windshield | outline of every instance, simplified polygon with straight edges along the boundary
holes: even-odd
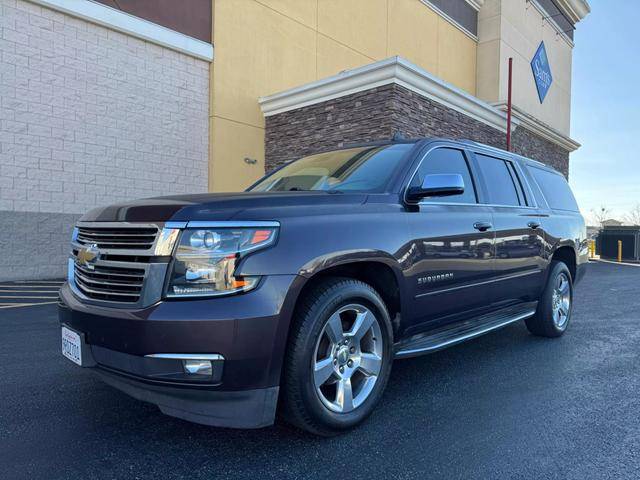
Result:
[[[330,152],[304,157],[287,165],[268,176],[248,190],[250,191],[335,191],[382,192],[394,173],[402,158],[414,145],[410,144],[395,144],[391,145],[372,147],[361,147]]]

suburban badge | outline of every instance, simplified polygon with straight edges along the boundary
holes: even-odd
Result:
[[[454,274],[451,272],[446,272],[448,273],[437,274],[418,278],[418,285],[425,285],[452,279],[454,278]]]

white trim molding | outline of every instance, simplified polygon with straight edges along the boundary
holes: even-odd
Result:
[[[484,5],[485,1],[486,0],[465,0],[469,5],[477,11],[479,11],[482,6]]]
[[[559,7],[567,14],[574,23],[578,23],[583,19],[591,12],[591,8],[587,0],[558,0]]]
[[[90,0],[27,0],[41,6],[62,12],[70,15],[156,44],[203,60],[213,61],[213,46],[208,43],[124,12]]]
[[[473,40],[477,42],[478,41],[478,37],[467,29],[462,25],[435,5],[428,0],[420,0],[423,4],[429,8],[453,26],[458,29],[463,33]]]
[[[389,84],[397,84],[501,131],[506,133],[506,113],[495,107],[438,78],[401,57],[395,56],[361,67],[344,71],[336,75],[271,95],[259,98],[259,103],[265,117],[285,112]],[[512,132],[519,123],[517,119],[512,120]]]
[[[544,123],[532,116],[526,113],[516,106],[512,106],[512,120],[515,118],[519,123],[520,126],[541,137],[553,143],[570,152],[577,150],[581,144],[548,125]],[[506,112],[508,106],[503,102],[501,103],[495,103],[494,106],[502,111]]]

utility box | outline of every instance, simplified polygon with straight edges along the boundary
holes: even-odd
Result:
[[[622,261],[640,262],[640,226],[613,226],[609,227],[605,226],[600,232],[596,241],[596,249],[600,256],[605,259],[617,260],[618,256],[618,241],[622,241]]]

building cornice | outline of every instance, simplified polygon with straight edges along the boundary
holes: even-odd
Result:
[[[99,3],[88,0],[27,0],[35,4],[65,13],[70,15],[141,39],[203,60],[213,61],[213,46],[208,43],[124,12]]]
[[[484,5],[485,1],[486,0],[465,0],[469,5],[477,11],[479,11],[482,6]]]
[[[573,23],[578,23],[590,13],[591,9],[589,3],[585,0],[556,0],[558,5],[570,18]]]
[[[516,106],[512,106],[512,118],[514,118],[519,122],[519,126],[526,129],[535,134],[553,143],[570,152],[577,150],[581,144],[567,136],[545,123],[526,113]],[[507,108],[506,103],[497,103],[493,105],[502,111],[506,112]]]
[[[434,76],[423,69],[400,57],[394,56],[365,66],[342,72],[336,75],[271,95],[259,98],[259,103],[263,113],[266,117],[312,105],[348,95],[386,85],[394,84],[399,85],[501,131],[506,133],[506,113],[501,110]],[[517,119],[512,122],[512,131],[519,124]]]

